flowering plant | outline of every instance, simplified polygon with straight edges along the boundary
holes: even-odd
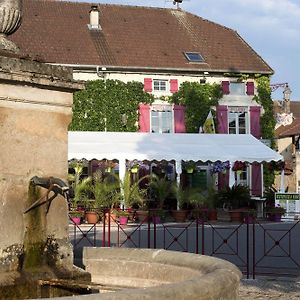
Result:
[[[271,171],[281,171],[283,170],[285,166],[285,162],[284,161],[280,161],[276,162],[275,161],[271,161],[268,166],[268,169]]]
[[[230,169],[230,162],[228,161],[223,162],[219,161],[217,161],[212,164],[214,165],[212,165],[210,170],[211,174],[222,172],[224,172],[229,169]]]
[[[246,163],[241,161],[236,161],[233,166],[232,169],[234,171],[240,171],[244,170],[245,166],[246,168]]]
[[[139,169],[140,167],[145,168],[147,169],[148,167],[147,165],[142,162],[144,161],[140,161],[136,159],[135,160],[129,161],[127,161],[126,165],[129,171],[130,170]]]

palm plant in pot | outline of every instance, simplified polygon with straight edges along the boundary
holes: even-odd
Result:
[[[223,207],[224,210],[228,210],[229,213],[232,221],[242,222],[243,220],[243,211],[247,210],[248,207],[251,199],[249,187],[245,186],[238,184],[239,185],[234,185],[231,187],[228,186],[224,189],[218,192],[217,196],[219,204]]]
[[[118,189],[117,198],[120,202],[124,204],[127,209],[135,206],[136,207],[144,208],[145,206],[146,201],[145,200],[147,196],[147,189],[145,188],[140,188],[140,184],[145,180],[149,179],[149,175],[144,176],[135,181],[132,180],[131,173],[130,171],[126,171],[125,174],[124,178],[120,178],[118,177],[119,176],[113,175],[114,177],[117,181]],[[148,216],[148,210],[147,212],[143,211],[144,213],[144,218],[140,218],[143,220],[141,221],[146,221],[146,216]],[[135,213],[138,214],[139,210]]]
[[[90,189],[94,197],[94,201],[91,202],[90,209],[87,213],[93,220],[89,219],[93,223],[98,222],[101,212],[106,209],[111,209],[119,205],[118,189],[118,185],[116,181],[112,175],[106,176],[100,171],[96,171],[93,176],[93,184]]]
[[[160,223],[160,222],[164,215],[164,212],[163,212],[165,200],[171,195],[172,195],[173,189],[173,184],[172,182],[168,180],[166,176],[162,177],[160,177],[156,175],[152,175],[150,181],[149,186],[151,198],[153,196],[157,205],[157,208],[152,211],[152,219],[154,223]]]

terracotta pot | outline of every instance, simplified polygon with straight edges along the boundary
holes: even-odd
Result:
[[[92,224],[96,224],[99,220],[99,216],[97,212],[93,211],[86,211],[85,214],[85,216],[87,223]]]
[[[110,215],[107,211],[107,213],[105,213],[105,223],[108,224],[109,222],[108,223],[109,219],[109,215],[110,216],[110,223],[113,224],[117,222],[117,217],[115,213],[110,213]]]
[[[177,223],[178,222],[181,223],[186,221],[188,211],[186,210],[172,210],[171,212],[173,217]]]
[[[216,221],[217,219],[217,210],[215,209],[209,209],[207,214],[209,222],[210,221]]]
[[[145,210],[137,210],[136,213],[136,218],[137,218],[139,222],[143,223],[148,222],[149,216],[149,212]]]
[[[232,222],[241,222],[239,223],[243,222],[243,215],[242,211],[238,211],[232,210],[233,211],[229,211],[230,218]]]

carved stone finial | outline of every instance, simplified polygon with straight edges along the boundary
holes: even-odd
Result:
[[[21,23],[21,16],[22,0],[0,0],[0,50],[4,50],[17,53],[19,50],[17,46],[12,42],[5,37],[11,34],[16,31],[19,27]]]

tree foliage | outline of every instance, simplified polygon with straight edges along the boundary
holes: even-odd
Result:
[[[74,98],[72,123],[70,125],[69,130],[74,131],[124,131],[133,132],[137,131],[138,112],[138,107],[139,103],[152,103],[154,99],[152,95],[144,92],[142,83],[133,81],[125,83],[118,80],[97,80],[87,82],[85,89],[75,93]],[[126,115],[126,124],[123,123],[122,115]]]
[[[199,133],[199,127],[203,125],[205,121],[209,111],[212,106],[216,106],[219,100],[222,96],[221,86],[217,84],[201,84],[197,82],[184,82],[180,87],[179,91],[173,95],[170,99],[172,103],[178,104],[185,105],[186,109],[185,122],[186,120],[186,129],[188,133]]]

